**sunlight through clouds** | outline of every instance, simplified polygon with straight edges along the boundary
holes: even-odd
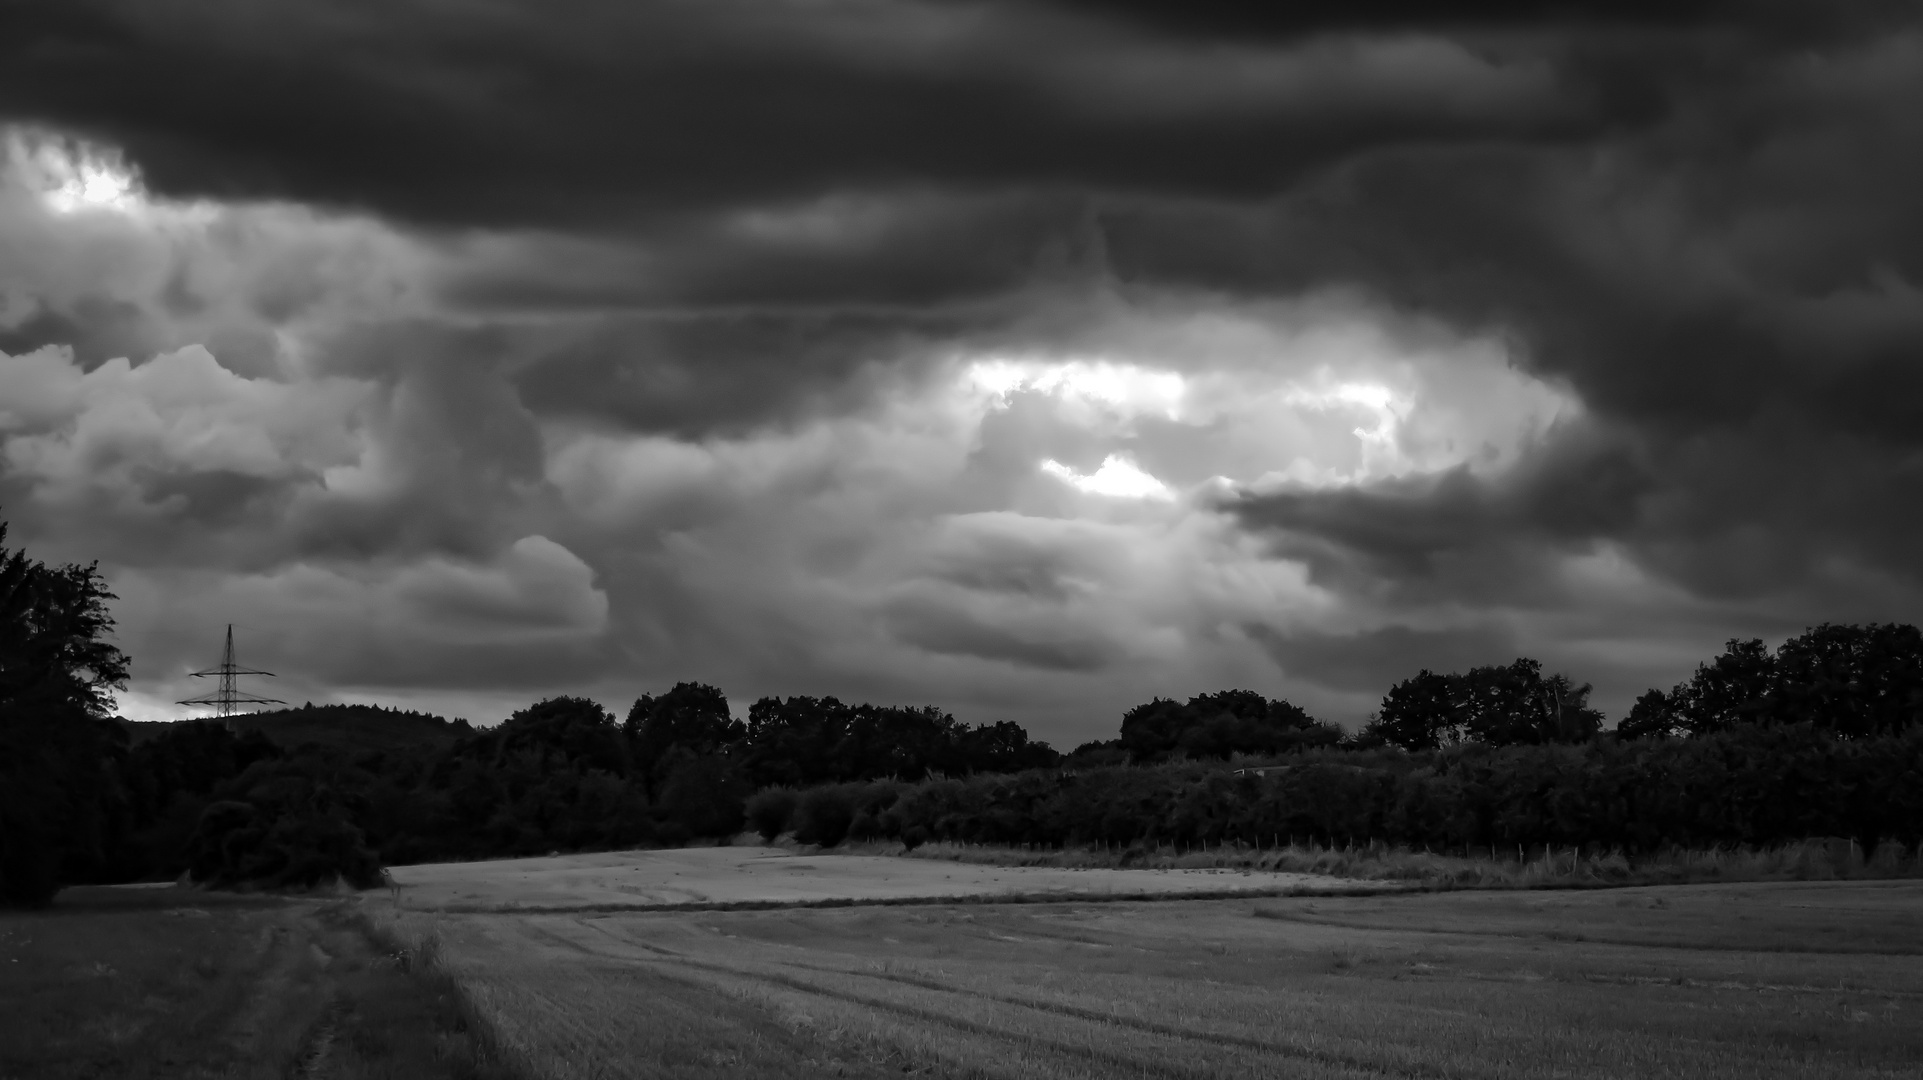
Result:
[[[1162,415],[1174,420],[1180,413],[1186,384],[1181,373],[1138,365],[1097,360],[992,357],[971,362],[965,370],[964,381],[1004,402],[1011,393],[1030,391],[1056,395],[1067,401],[1100,405],[1124,415]]]
[[[1234,304],[1203,296],[1120,299],[1092,305],[1082,326],[1047,344],[1035,341],[960,353],[959,391],[989,424],[1029,450],[1033,466],[1082,492],[1121,498],[1165,499],[1209,485],[1258,490],[1351,487],[1462,468],[1480,477],[1505,473],[1556,427],[1584,415],[1576,396],[1517,367],[1505,340],[1428,326],[1351,297],[1331,295],[1270,304]]]
[[[1120,455],[1109,454],[1095,473],[1084,475],[1052,459],[1045,460],[1040,467],[1043,471],[1060,478],[1072,486],[1086,493],[1127,498],[1171,499],[1173,495],[1167,486]]]
[[[141,209],[146,202],[138,171],[116,150],[98,147],[80,140],[31,130],[10,129],[5,136],[5,155],[8,171],[37,193],[50,210],[64,215],[99,209],[130,213]]]

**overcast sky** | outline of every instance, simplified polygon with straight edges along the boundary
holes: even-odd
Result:
[[[37,558],[101,562],[134,674],[124,713],[174,717],[232,621],[243,661],[280,673],[252,688],[288,699],[380,701],[491,722],[545,695],[583,693],[615,708],[684,679],[719,685],[740,711],[764,693],[945,706],[970,723],[1014,718],[1060,746],[1113,735],[1123,709],[1152,697],[1249,687],[1355,726],[1400,677],[1531,656],[1589,682],[1612,720],[1647,686],[1670,686],[1732,637],[1784,638],[1820,621],[1919,620],[1923,496],[1923,18],[1916,3],[1681,2],[1273,5],[1210,2],[883,0],[45,0],[0,8],[0,518]]]

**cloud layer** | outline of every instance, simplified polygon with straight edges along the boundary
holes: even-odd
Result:
[[[14,4],[0,33],[0,510],[38,556],[101,561],[114,582],[142,709],[181,697],[232,620],[251,662],[281,672],[286,696],[437,704],[487,720],[553,691],[623,698],[689,677],[743,698],[774,692],[943,703],[970,720],[1021,719],[1059,743],[1106,735],[1133,702],[1242,684],[1353,723],[1403,675],[1532,655],[1598,684],[1598,704],[1619,714],[1644,686],[1672,683],[1730,635],[1778,637],[1822,620],[1917,619],[1923,510],[1923,136],[1923,24],[1906,5],[1355,5],[1318,17],[1215,4],[880,2],[258,4]]]

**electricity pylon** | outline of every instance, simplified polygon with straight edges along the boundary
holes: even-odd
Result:
[[[216,717],[226,721],[239,713],[242,705],[287,704],[282,700],[263,697],[239,691],[236,677],[243,675],[257,675],[273,677],[273,673],[254,669],[242,668],[235,661],[232,624],[228,624],[222,662],[218,667],[192,673],[193,677],[217,677],[219,681],[216,692],[184,700],[178,704],[213,705]]]

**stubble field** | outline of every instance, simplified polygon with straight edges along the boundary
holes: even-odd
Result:
[[[927,903],[747,910],[614,910],[590,903],[527,912],[475,904],[419,905],[384,897],[367,902],[401,938],[430,942],[508,1055],[537,1077],[953,1076],[958,1077],[1918,1077],[1923,1067],[1923,885],[1907,881],[1675,886],[1592,891],[1279,896],[1192,900]]]

